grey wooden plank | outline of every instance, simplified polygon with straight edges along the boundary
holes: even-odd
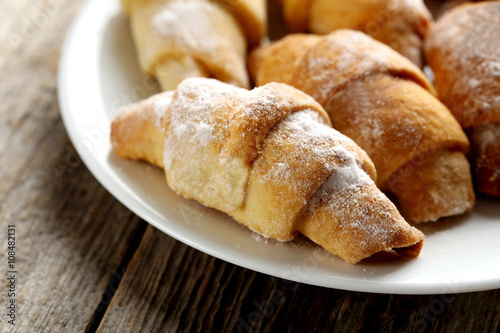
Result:
[[[171,331],[216,332],[317,332],[348,331],[419,332],[423,331],[454,332],[458,331],[487,332],[497,332],[500,322],[500,290],[453,295],[426,295],[420,296],[390,295],[352,292],[311,286],[288,281],[258,273],[221,261],[189,247],[160,232],[149,226],[100,325],[98,332],[162,332]]]
[[[140,220],[110,196],[86,169],[74,150],[63,127],[58,108],[56,82],[60,48],[71,20],[84,1],[30,1],[23,0],[14,2],[2,2],[0,37],[1,50],[0,63],[0,191],[0,269],[3,281],[0,302],[3,310],[0,322],[0,332],[83,332],[92,321],[104,297],[107,286],[120,265],[136,233],[142,231]],[[7,225],[15,225],[16,234],[15,261],[15,297],[10,297],[7,292],[6,273],[8,269]],[[15,325],[9,325],[5,310],[11,299],[15,299],[16,311]],[[64,166],[65,173],[60,173],[57,165]]]

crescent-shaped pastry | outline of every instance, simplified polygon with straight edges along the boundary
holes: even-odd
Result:
[[[166,92],[125,108],[112,123],[111,139],[115,152],[122,157],[145,160],[164,168],[169,186],[179,194],[226,213],[241,223],[264,236],[283,241],[292,240],[299,232],[349,263],[355,263],[378,252],[394,249],[403,256],[415,257],[419,254],[424,237],[422,233],[408,224],[391,202],[375,185],[376,174],[373,164],[365,152],[350,139],[330,127],[330,122],[323,108],[309,96],[284,84],[272,83],[250,91],[232,86],[212,79],[192,78],[182,82],[175,92]]]

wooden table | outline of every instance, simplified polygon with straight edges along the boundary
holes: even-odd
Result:
[[[443,331],[496,332],[500,323],[500,290],[453,295],[405,296],[351,292],[293,283],[232,265],[190,248],[148,225],[115,200],[94,178],[80,160],[68,138],[59,113],[56,80],[60,50],[68,27],[84,0],[0,1],[0,116],[0,191],[2,195],[0,203],[0,268],[2,275],[0,328],[2,332],[95,332],[226,331],[292,331],[375,330],[400,332]],[[8,323],[9,303],[8,289],[12,287],[8,278],[8,225],[15,225],[15,278],[14,283],[16,314],[14,325]]]

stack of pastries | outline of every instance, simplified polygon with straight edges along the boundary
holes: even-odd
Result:
[[[280,241],[289,241],[301,234],[351,264],[383,251],[393,251],[404,257],[417,258],[423,246],[424,234],[408,223],[428,222],[466,213],[473,209],[477,192],[500,197],[500,5],[492,1],[456,6],[435,23],[421,0],[399,1],[358,0],[353,2],[317,0],[282,0],[280,6],[290,33],[281,40],[267,42],[266,0],[122,0],[124,12],[128,15],[140,65],[144,72],[157,78],[164,92],[122,108],[112,124],[111,141],[114,150],[120,157],[145,161],[164,169],[168,185],[179,194],[226,213],[255,232]],[[427,62],[435,74],[435,87],[420,69]]]

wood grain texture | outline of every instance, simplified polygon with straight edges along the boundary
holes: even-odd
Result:
[[[92,322],[111,278],[122,262],[124,256],[141,224],[140,220],[125,209],[100,186],[85,168],[70,143],[61,121],[58,108],[56,80],[60,49],[68,26],[83,1],[16,1],[1,3],[2,23],[0,31],[1,56],[0,65],[0,164],[0,192],[2,196],[0,203],[0,269],[2,278],[0,300],[3,309],[7,304],[7,282],[5,278],[7,267],[7,224],[16,225],[16,269],[18,273],[16,282],[17,318],[15,326],[8,324],[5,310],[1,311],[0,332],[82,332]]]
[[[7,324],[4,311],[0,311],[0,332],[162,332],[166,331],[269,332],[295,331],[302,332],[353,331],[416,332],[497,332],[500,327],[500,290],[454,295],[404,296],[349,292],[299,284],[257,273],[216,259],[191,248],[147,225],[108,194],[86,169],[70,143],[61,121],[57,100],[56,77],[61,45],[73,16],[84,0],[19,0],[0,2],[0,129],[0,270],[1,276],[0,305],[3,310],[7,302],[5,273],[6,269],[6,225],[15,224],[18,238],[16,260],[18,273],[17,288],[18,315],[15,327]]]
[[[479,293],[419,296],[389,295],[343,291],[305,285],[256,273],[213,258],[173,240],[154,228],[149,226],[104,317],[98,332],[168,332],[172,331],[219,332],[311,332],[346,331],[417,332],[426,331],[449,332],[467,331],[476,332],[497,332],[500,320],[500,290]]]

